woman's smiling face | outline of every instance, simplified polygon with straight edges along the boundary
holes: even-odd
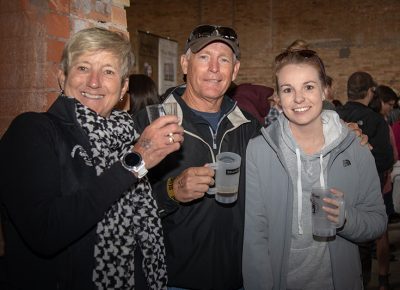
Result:
[[[120,98],[124,95],[128,87],[128,79],[122,80],[121,72],[120,61],[113,53],[103,50],[84,53],[73,60],[68,70],[68,75],[61,74],[61,82],[66,95],[74,98],[103,117],[108,117]]]
[[[318,70],[312,65],[304,63],[299,64],[288,64],[282,67],[277,74],[278,86],[279,91],[278,93],[283,111],[293,126],[303,126],[312,124],[317,120],[319,120],[322,109],[322,105],[323,97],[325,92],[320,79]]]

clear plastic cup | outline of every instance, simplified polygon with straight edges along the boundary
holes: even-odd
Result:
[[[146,106],[147,113],[149,120],[150,123],[162,116],[169,115],[177,115],[177,104],[175,103],[165,103],[161,104],[157,104],[151,105]]]
[[[339,198],[330,192],[329,188],[319,187],[314,187],[311,192],[312,214],[312,232],[314,236],[321,237],[332,237],[336,235],[337,224],[328,220],[327,215],[328,215],[322,208],[323,206],[332,207],[331,205],[324,203],[323,199],[326,197],[333,199],[337,199],[339,202],[339,206],[343,204],[343,198]],[[344,210],[343,207],[340,211],[339,221],[339,225],[343,224],[344,218]]]
[[[215,198],[218,202],[223,203],[234,203],[237,199],[240,171],[241,158],[238,154],[231,152],[221,152],[216,157],[216,162],[208,165],[215,170],[215,187],[211,187],[208,192],[208,194],[213,195],[215,194]]]

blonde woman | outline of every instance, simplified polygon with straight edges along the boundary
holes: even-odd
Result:
[[[283,112],[274,123],[267,128],[262,128],[262,135],[250,141],[246,156],[246,200],[243,263],[244,288],[249,289],[322,289],[326,290],[341,289],[362,289],[362,281],[360,259],[356,242],[376,239],[384,232],[386,225],[386,215],[380,191],[379,181],[373,157],[366,145],[362,147],[356,137],[340,119],[334,111],[322,110],[322,103],[327,93],[326,75],[323,62],[313,50],[287,50],[276,57],[275,64],[276,90],[279,97]],[[312,234],[310,193],[313,186],[328,186],[334,195],[343,197],[346,205],[341,207],[336,199],[324,199],[325,203],[333,208],[323,207],[328,219],[337,225],[336,236],[332,239],[314,239]],[[339,217],[343,212],[346,217],[344,222],[340,224]]]

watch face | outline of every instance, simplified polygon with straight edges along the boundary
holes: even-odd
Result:
[[[141,159],[140,155],[133,152],[129,152],[131,153],[126,154],[124,160],[126,165],[130,167],[138,166],[140,164],[141,160]]]

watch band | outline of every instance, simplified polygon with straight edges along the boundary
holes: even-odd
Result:
[[[146,169],[144,160],[142,160],[138,167],[134,166],[133,168],[133,172],[137,173],[138,174],[138,178],[143,178],[148,172],[148,170]]]

